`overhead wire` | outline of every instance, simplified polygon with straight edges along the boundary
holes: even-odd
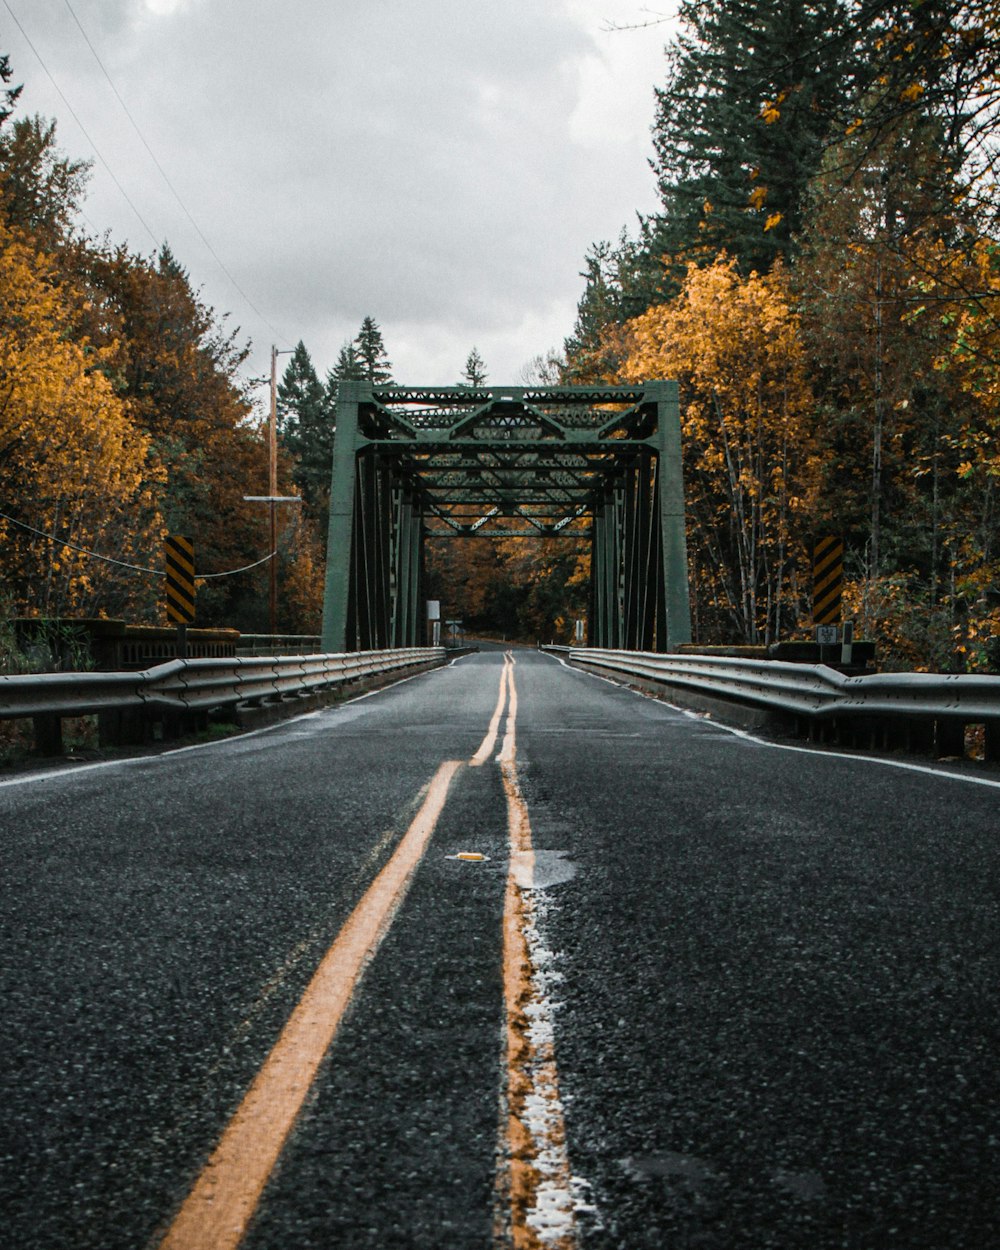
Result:
[[[267,326],[278,339],[287,339],[256,306],[253,301],[242,288],[220,257],[186,205],[151,147],[127,104],[110,75],[72,5],[70,0],[63,0],[68,10],[133,129],[178,205],[208,251],[234,288],[263,324]]]
[[[45,532],[5,513],[0,512],[0,520],[5,520],[20,528],[45,539],[49,542],[99,560],[133,571],[160,577],[165,576],[165,570],[149,568],[130,563],[95,552]],[[235,569],[212,573],[195,572],[195,580],[227,577],[251,570],[273,559],[276,553],[272,552],[259,560]]]
[[[156,248],[160,247],[162,240],[158,239],[155,233],[146,221],[128,194],[60,87],[41,54],[31,40],[10,4],[8,0],[4,0],[4,6],[56,91],[93,150],[98,159],[149,236]]]
[[[69,0],[64,0],[68,10],[127,118],[157,170],[187,219],[203,244],[229,282],[255,316],[280,340],[286,340],[290,337],[282,333],[258,307],[229,270],[186,205],[150,146],[130,109],[111,77],[87,32]],[[29,35],[8,0],[3,0],[5,8],[55,90],[104,169],[157,249],[163,242],[145,219],[63,91],[38,48]]]

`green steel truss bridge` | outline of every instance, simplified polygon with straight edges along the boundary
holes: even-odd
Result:
[[[337,652],[411,646],[424,642],[423,562],[427,538],[489,536],[590,539],[592,556],[589,641],[592,646],[664,652],[690,639],[678,394],[675,382],[659,381],[624,387],[551,387],[415,388],[343,382],[338,390],[323,627],[323,650]]]

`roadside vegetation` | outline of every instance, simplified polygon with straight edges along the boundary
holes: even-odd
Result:
[[[536,357],[519,382],[610,384],[668,377],[680,380],[695,641],[754,644],[809,634],[812,542],[823,534],[843,536],[847,553],[846,609],[889,667],[995,672],[1000,664],[1000,191],[997,142],[1000,101],[1000,0],[682,0],[652,107],[651,165],[660,207],[582,257],[584,285],[575,325],[560,350]],[[193,537],[199,572],[254,566],[268,550],[267,516],[241,500],[267,482],[267,439],[241,371],[249,347],[237,327],[205,305],[169,246],[143,257],[82,232],[79,213],[88,167],[60,152],[53,124],[24,112],[11,65],[0,57],[0,454],[3,471],[0,576],[13,615],[124,617],[139,624],[159,620],[161,540],[168,531]],[[317,369],[304,342],[291,353],[278,389],[279,491],[303,496],[279,533],[279,631],[314,634],[320,625],[336,389],[342,379],[393,380],[380,325],[368,316],[328,370]],[[513,538],[428,544],[428,593],[469,631],[564,642],[587,607],[589,571],[586,547]],[[266,630],[267,566],[200,584],[199,624]],[[473,387],[488,382],[487,364],[474,346],[457,381]],[[608,38],[660,38],[653,17],[642,30],[608,32]]]

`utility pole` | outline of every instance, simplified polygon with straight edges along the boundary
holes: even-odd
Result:
[[[272,344],[271,353],[269,425],[269,478],[270,550],[271,554],[270,567],[269,617],[270,625],[269,631],[273,636],[276,632],[277,578],[277,540],[276,517],[277,477],[277,419],[276,402],[277,377],[276,372],[278,351]]]
[[[268,492],[266,496],[244,496],[244,501],[265,502],[269,505],[270,537],[269,601],[269,634],[276,635],[277,605],[277,543],[276,504],[281,503],[301,503],[300,496],[278,496],[277,491],[277,359],[279,355],[292,354],[292,351],[279,351],[273,344],[271,348],[268,445],[269,449],[269,469]]]

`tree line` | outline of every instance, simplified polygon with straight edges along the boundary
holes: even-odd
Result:
[[[7,56],[0,59],[0,427],[0,591],[3,614],[53,617],[119,616],[140,623],[162,622],[163,537],[171,531],[193,538],[198,572],[225,573],[259,561],[269,547],[265,519],[241,498],[267,482],[267,446],[240,371],[249,351],[237,328],[205,304],[167,244],[148,257],[81,231],[78,221],[90,166],[61,152],[53,121],[17,114],[20,92]],[[198,624],[260,623],[258,604],[266,601],[266,572],[259,569],[239,575],[205,579],[198,587]]]
[[[585,257],[585,288],[559,369],[566,382],[617,382],[669,376],[680,380],[695,637],[701,642],[766,642],[806,633],[810,622],[810,549],[820,534],[842,535],[848,551],[847,610],[892,665],[938,669],[995,668],[1000,660],[1000,518],[997,511],[1000,333],[997,150],[1000,91],[1000,5],[994,0],[683,0],[678,34],[666,48],[666,82],[656,93],[652,164],[660,208],[614,242],[598,242]]]
[[[946,669],[995,668],[1000,660],[1000,520],[997,508],[1000,354],[997,126],[1000,79],[1000,0],[682,0],[654,110],[651,163],[659,209],[586,254],[578,316],[561,349],[534,361],[536,382],[615,383],[670,377],[680,380],[694,627],[698,642],[768,642],[809,632],[811,549],[818,535],[842,535],[848,550],[847,610],[892,665]],[[5,612],[159,619],[161,540],[168,531],[192,536],[200,573],[247,571],[200,582],[199,623],[265,629],[268,534],[264,512],[241,498],[267,481],[267,440],[241,369],[250,350],[239,329],[206,305],[167,245],[149,257],[81,232],[78,218],[88,167],[59,151],[53,123],[21,114],[8,59],[0,57],[0,572]],[[369,316],[322,378],[299,342],[279,386],[279,492],[304,498],[281,522],[279,629],[310,634],[319,628],[336,387],[345,378],[391,381],[392,369],[377,321]],[[470,625],[511,634],[566,638],[586,602],[587,552],[569,545],[516,539],[429,544],[429,592]],[[460,381],[484,384],[487,367],[473,348]]]

